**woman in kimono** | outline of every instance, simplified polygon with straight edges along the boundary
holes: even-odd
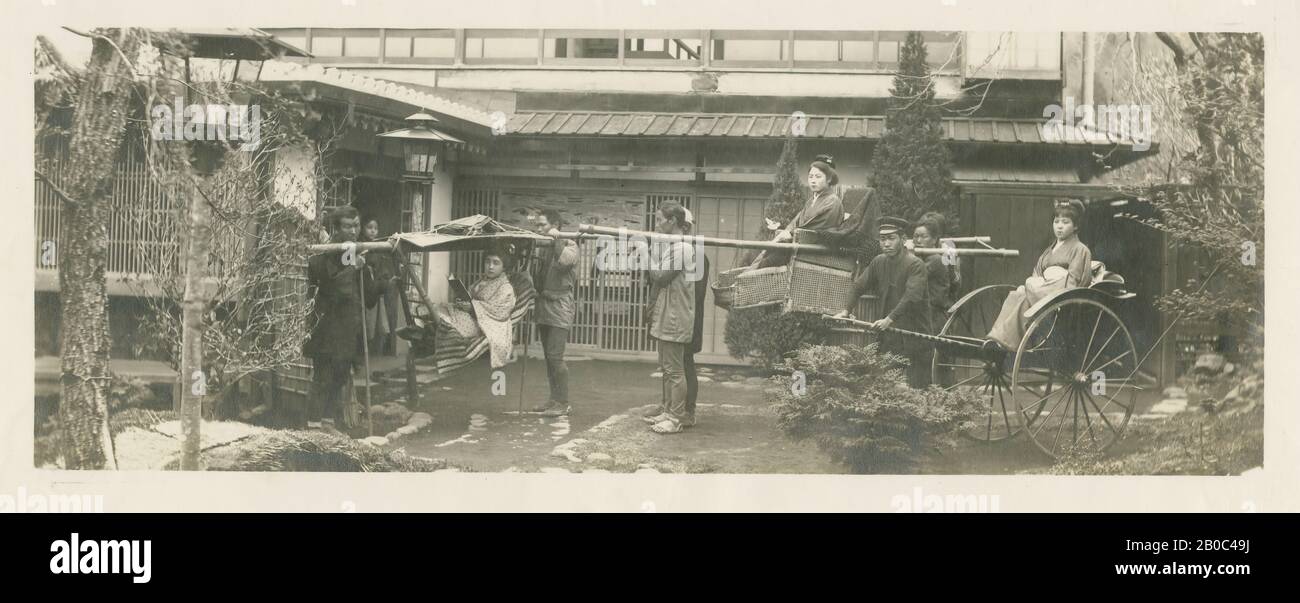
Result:
[[[1057,201],[1054,208],[1053,231],[1056,241],[1042,253],[1032,274],[1023,285],[1008,295],[988,337],[1009,351],[1018,349],[1029,321],[1024,315],[1027,310],[1040,300],[1059,291],[1076,287],[1088,287],[1091,283],[1091,254],[1089,248],[1078,240],[1077,233],[1084,211],[1083,203],[1075,198],[1067,201]]]
[[[952,296],[954,285],[954,266],[946,265],[943,255],[929,255],[923,259],[926,265],[926,293],[927,317],[929,321],[929,333],[938,333],[946,321],[946,310],[953,301]],[[938,248],[945,233],[944,223],[946,219],[943,215],[936,212],[928,212],[919,219],[913,231],[914,248]]]
[[[503,251],[490,251],[485,254],[485,275],[469,289],[470,301],[460,300],[450,304],[437,304],[436,311],[440,332],[452,331],[463,338],[472,338],[481,335],[487,338],[490,348],[491,365],[494,369],[504,367],[509,360],[513,345],[510,317],[515,306],[516,296],[507,275],[505,260],[511,256]]]
[[[783,229],[779,230],[773,240],[775,242],[792,242],[794,229],[803,229],[817,231],[827,231],[841,226],[845,219],[844,207],[841,199],[835,191],[835,187],[839,182],[832,158],[828,155],[818,155],[809,168],[807,178],[808,184],[813,194],[805,205]],[[753,263],[754,268],[760,268],[785,265],[789,259],[789,253],[785,251],[771,251],[760,254]]]

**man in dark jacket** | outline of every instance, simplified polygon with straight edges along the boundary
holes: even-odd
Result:
[[[565,358],[566,344],[575,319],[576,309],[574,294],[579,249],[573,240],[555,239],[550,247],[540,245],[534,285],[538,294],[532,315],[542,343],[550,389],[548,402],[532,410],[543,415],[555,417],[568,415],[572,410],[568,387],[568,373]],[[545,235],[555,235],[562,224],[559,212],[548,208],[532,216],[536,232]]]
[[[910,225],[905,219],[886,217],[880,219],[878,240],[883,252],[874,258],[856,281],[845,301],[845,309],[836,316],[848,316],[862,294],[876,295],[881,310],[886,316],[874,322],[874,326],[881,329],[894,328],[913,332],[928,333],[929,315],[926,300],[927,272],[925,263],[903,245],[903,238],[910,230]],[[929,384],[930,354],[932,350],[926,342],[894,333],[882,332],[879,338],[879,351],[906,357],[908,361],[906,372],[909,386],[922,389]]]
[[[315,300],[310,320],[311,332],[304,346],[304,354],[312,359],[312,385],[308,401],[308,429],[333,429],[335,421],[343,420],[344,391],[354,363],[363,355],[362,319],[362,295],[363,279],[366,306],[375,306],[378,291],[370,267],[366,265],[364,254],[353,251],[320,253],[310,257],[307,266],[308,295]],[[336,209],[327,218],[332,243],[356,242],[360,229],[360,219],[355,208],[349,206]]]

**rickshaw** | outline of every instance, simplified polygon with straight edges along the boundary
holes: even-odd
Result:
[[[1062,290],[1039,301],[1026,312],[1029,323],[1016,350],[1005,349],[986,338],[1005,296],[1016,288],[1012,285],[987,285],[967,293],[949,307],[942,328],[935,334],[872,327],[872,322],[834,316],[852,284],[852,273],[859,259],[850,252],[808,242],[810,233],[796,231],[794,243],[780,243],[685,235],[672,235],[583,224],[576,233],[562,233],[559,238],[641,237],[647,240],[681,241],[710,246],[792,251],[788,265],[762,269],[724,271],[713,284],[716,304],[732,310],[769,305],[777,306],[784,312],[805,312],[863,331],[888,332],[925,341],[935,348],[931,358],[931,381],[942,388],[975,391],[985,402],[986,413],[968,436],[984,442],[1002,442],[1024,431],[1038,448],[1053,458],[1072,448],[1105,452],[1121,438],[1134,412],[1140,363],[1132,335],[1116,309],[1134,297],[1121,277],[1094,261],[1092,286]],[[389,250],[397,257],[402,278],[420,297],[409,301],[405,286],[400,289],[408,326],[397,333],[413,344],[407,360],[407,397],[417,400],[413,358],[430,350],[449,361],[438,368],[453,370],[482,355],[487,346],[472,342],[440,350],[430,331],[433,304],[417,271],[412,270],[404,254],[485,249],[500,242],[514,243],[522,258],[510,281],[516,286],[517,306],[511,322],[521,319],[535,299],[527,268],[533,245],[554,239],[477,215],[442,224],[426,232],[394,234],[388,241],[352,244],[358,251]],[[913,249],[919,255],[1015,257],[1018,251],[990,247],[988,237],[941,238],[942,248]],[[310,246],[313,252],[339,250],[340,244]],[[957,244],[979,244],[976,248],[957,248]]]
[[[1128,290],[1122,275],[1107,272],[1101,262],[1093,262],[1092,286],[1062,290],[1039,301],[1026,312],[1029,322],[1017,349],[1005,349],[986,338],[1006,296],[1016,285],[987,285],[966,293],[946,310],[946,320],[935,335],[891,328],[884,331],[927,342],[935,349],[931,357],[931,382],[947,390],[964,389],[979,394],[986,410],[978,424],[965,435],[984,442],[1004,441],[1025,431],[1039,450],[1054,458],[1068,450],[1106,451],[1120,440],[1132,416],[1141,375],[1133,337],[1117,310],[1136,295]],[[705,245],[755,249],[783,249],[792,251],[788,265],[750,270],[743,268],[722,272],[712,286],[718,305],[731,310],[773,305],[785,312],[806,312],[863,331],[882,332],[869,321],[834,317],[852,284],[852,273],[858,261],[851,253],[808,242],[808,233],[796,232],[794,244],[659,234],[583,225],[579,232],[607,236],[639,236],[654,239],[679,239]],[[941,238],[942,248],[913,249],[919,255],[1015,257],[1018,251],[993,248],[988,237]],[[974,248],[956,247],[970,242],[980,246]]]

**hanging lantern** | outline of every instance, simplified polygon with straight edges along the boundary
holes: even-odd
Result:
[[[437,118],[422,112],[410,116],[405,120],[410,127],[377,135],[382,144],[384,140],[396,140],[400,142],[403,158],[404,172],[403,177],[409,180],[433,182],[440,155],[445,148],[452,148],[465,144],[462,140],[435,129],[434,125],[438,123]]]

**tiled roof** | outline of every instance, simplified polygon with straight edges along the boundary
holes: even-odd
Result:
[[[490,128],[494,120],[489,113],[442,97],[412,89],[392,82],[372,78],[349,71],[322,67],[316,64],[304,65],[282,61],[265,61],[260,76],[260,80],[289,82],[308,81],[328,84],[355,91],[370,94],[405,103],[423,109],[450,116]]]
[[[510,117],[507,127],[508,134],[523,136],[638,137],[784,138],[791,130],[794,118],[789,114],[653,113],[601,112],[519,111]],[[944,139],[955,142],[1086,145],[1136,144],[1134,140],[1103,132],[1092,132],[1085,136],[1043,138],[1042,121],[1029,119],[973,118],[943,118]],[[884,133],[885,117],[850,115],[808,115],[802,137],[823,139],[879,139]]]

